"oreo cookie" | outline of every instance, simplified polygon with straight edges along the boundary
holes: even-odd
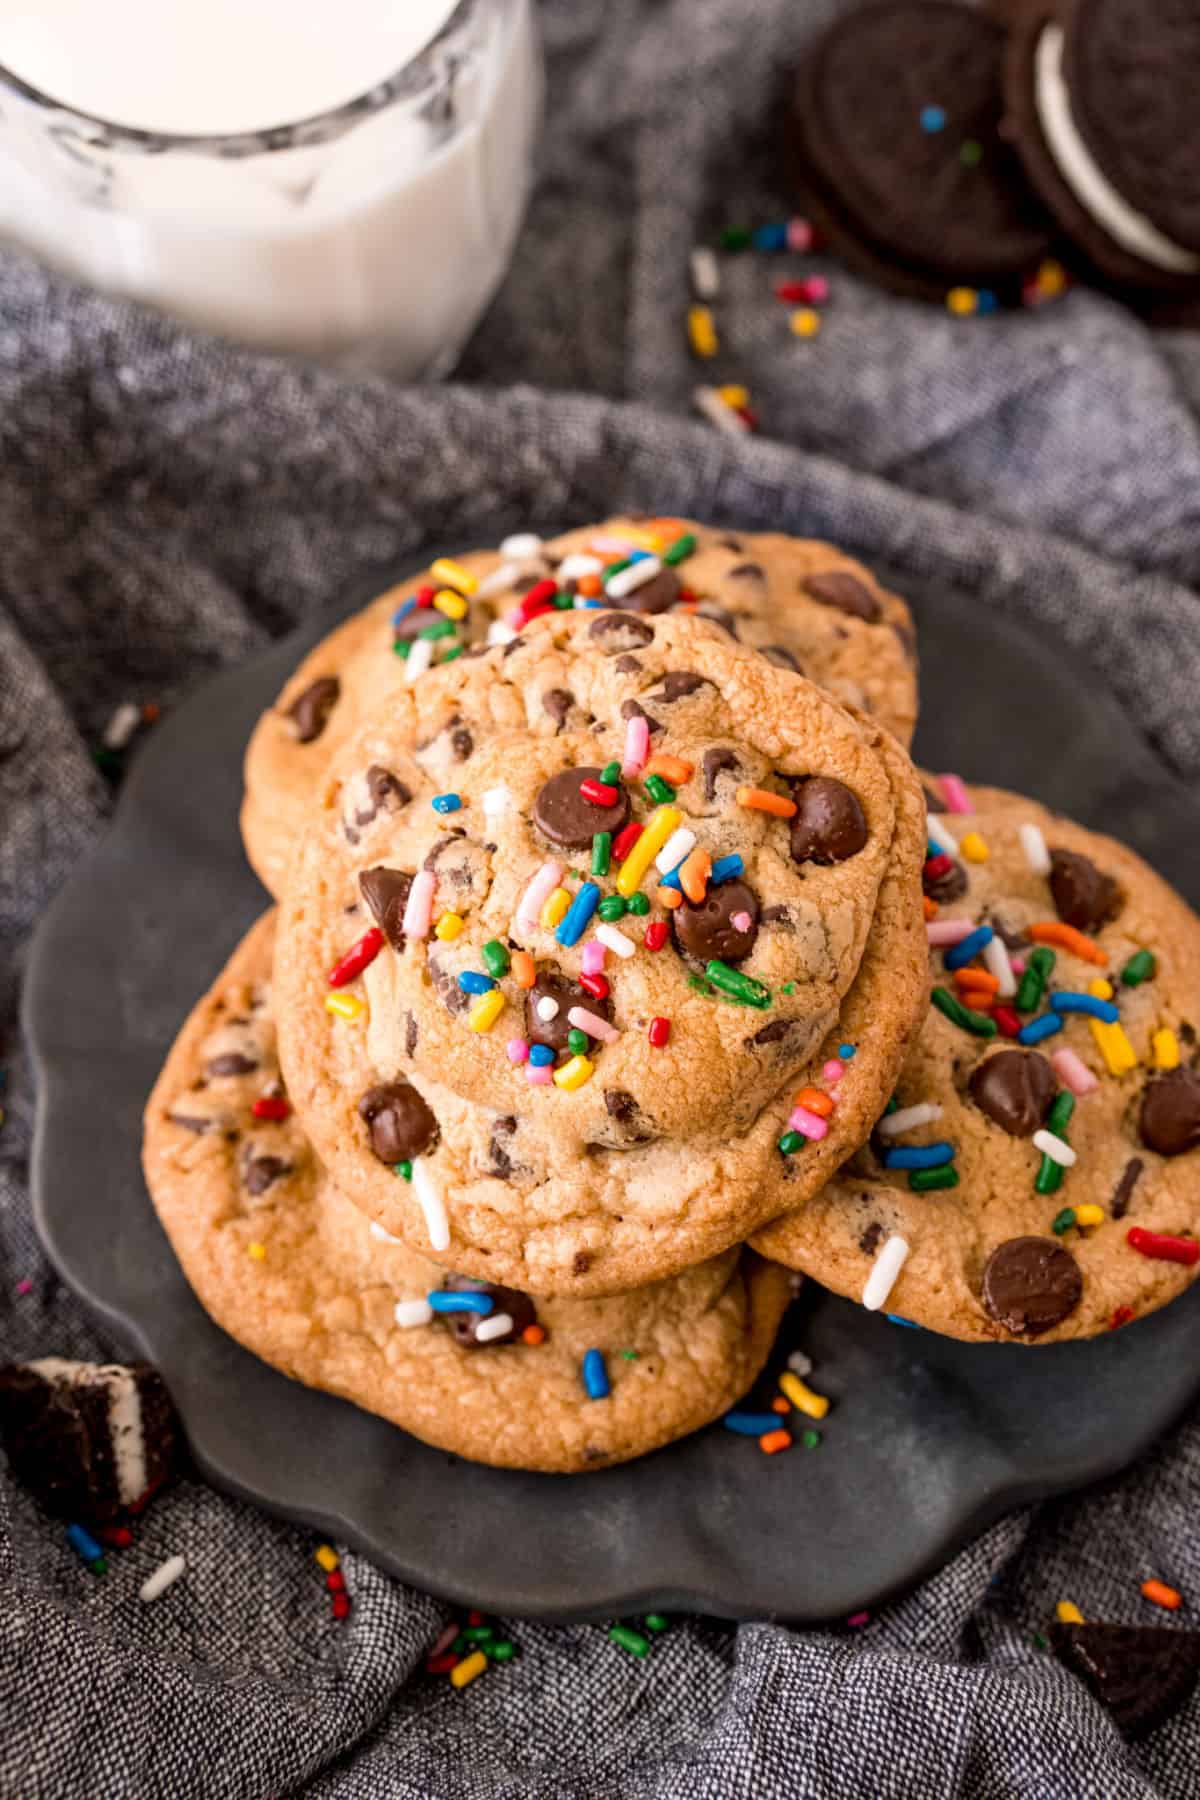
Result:
[[[1139,1737],[1174,1711],[1193,1692],[1200,1669],[1200,1633],[1153,1626],[1054,1622],[1050,1628],[1051,1644],[1057,1656],[1086,1684],[1126,1737]]]

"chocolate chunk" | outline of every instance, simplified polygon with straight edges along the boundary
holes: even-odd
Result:
[[[743,961],[751,952],[757,937],[759,906],[758,897],[748,885],[736,878],[709,889],[703,901],[697,906],[686,899],[670,913],[671,929],[676,948],[702,965],[715,958],[732,965]],[[734,915],[749,914],[751,922],[748,930],[734,924]]]
[[[771,925],[786,932],[793,932],[795,928],[795,923],[790,909],[785,904],[775,904],[764,909],[761,915],[760,925]]]
[[[242,1158],[241,1167],[242,1182],[250,1195],[259,1196],[268,1190],[274,1182],[291,1172],[293,1166],[284,1159],[273,1155],[255,1156],[248,1147]]]
[[[205,1066],[206,1074],[211,1078],[238,1077],[254,1072],[259,1066],[257,1060],[236,1052],[227,1052],[212,1058]]]
[[[1040,1128],[1057,1092],[1058,1082],[1052,1067],[1045,1057],[1035,1051],[1004,1049],[980,1062],[972,1072],[969,1083],[970,1094],[976,1105],[1005,1132],[1015,1137],[1029,1137]]]
[[[1116,917],[1123,903],[1123,897],[1116,882],[1100,870],[1087,856],[1068,850],[1052,849],[1049,882],[1056,910],[1060,919],[1083,932],[1090,933]]]
[[[1055,1621],[1050,1624],[1050,1640],[1056,1656],[1084,1681],[1099,1702],[1107,1708],[1119,1730],[1127,1737],[1140,1736],[1174,1712],[1193,1690],[1200,1670],[1200,1632],[1154,1626],[1099,1623],[1067,1623]]]
[[[616,600],[609,599],[609,604],[623,611],[651,615],[663,613],[671,608],[679,598],[682,586],[680,579],[672,567],[663,567],[658,573],[628,594]]]
[[[789,1018],[779,1018],[764,1026],[747,1040],[748,1045],[761,1046],[784,1041],[792,1035],[800,1022]]]
[[[1126,1214],[1137,1182],[1145,1167],[1141,1158],[1133,1157],[1127,1162],[1114,1191],[1110,1204],[1111,1217],[1115,1220],[1123,1218]]]
[[[859,1250],[869,1256],[873,1256],[879,1247],[884,1235],[884,1229],[881,1223],[874,1221],[865,1228],[859,1239]]]
[[[556,730],[561,731],[566,723],[575,698],[568,690],[561,688],[552,688],[542,693],[541,700],[543,711],[556,722]]]
[[[468,1010],[472,1002],[470,997],[459,985],[456,973],[447,968],[436,953],[431,950],[427,959],[427,969],[436,991],[444,1006],[451,1015],[458,1016]]]
[[[605,1089],[604,1094],[606,1109],[609,1115],[622,1123],[628,1123],[640,1110],[636,1101],[627,1091],[618,1089]]]
[[[711,602],[704,602],[697,609],[697,616],[704,618],[715,624],[736,641],[738,637],[736,617],[732,612]]]
[[[418,1024],[415,1014],[406,1011],[405,1020],[405,1046],[406,1054],[410,1059],[414,1056],[418,1040]]]
[[[706,685],[712,685],[706,678],[693,671],[687,670],[671,670],[664,675],[660,686],[647,696],[651,703],[671,704],[690,695]]]
[[[989,911],[981,922],[988,923],[1010,952],[1020,952],[1028,948],[1030,941],[1027,932],[1006,922],[1001,916]]]
[[[743,562],[730,567],[725,572],[727,578],[742,579],[749,579],[761,584],[765,583],[766,578],[764,569],[759,564],[752,562]]]
[[[490,1173],[503,1178],[508,1178],[512,1172],[513,1164],[504,1140],[517,1130],[517,1119],[511,1115],[497,1118],[493,1121],[489,1143]]]
[[[457,1312],[437,1315],[449,1328],[456,1341],[465,1348],[487,1349],[517,1342],[524,1330],[537,1322],[535,1304],[529,1296],[518,1290],[450,1273],[443,1279],[443,1289],[455,1292],[477,1292],[493,1302],[488,1312]],[[486,1319],[494,1319],[504,1315],[512,1321],[511,1329],[501,1334],[481,1340],[477,1337],[478,1326]]]
[[[471,731],[464,724],[453,722],[450,728],[450,742],[452,752],[456,760],[462,761],[468,759],[474,750],[474,740]]]
[[[922,884],[924,894],[940,904],[953,902],[967,892],[968,880],[964,867],[957,860],[950,859],[950,867],[938,876],[932,877],[923,871]]]
[[[804,673],[798,660],[789,649],[781,645],[767,645],[760,648],[760,654],[767,660],[776,666],[801,674]]]
[[[631,654],[622,654],[617,660],[614,666],[618,673],[635,673],[640,671],[643,665],[637,657]]]
[[[583,1251],[579,1251],[574,1254],[572,1268],[573,1273],[577,1275],[584,1275],[589,1271],[593,1260],[590,1253]]]
[[[216,1126],[218,1121],[212,1118],[197,1117],[178,1113],[168,1113],[168,1117],[171,1122],[198,1135],[203,1135]]]
[[[702,768],[705,796],[710,801],[714,798],[717,778],[720,773],[725,771],[735,775],[740,771],[740,765],[737,755],[732,749],[725,747],[715,747],[704,751],[702,759]]]
[[[845,614],[873,624],[879,620],[881,613],[880,603],[864,582],[847,571],[837,570],[811,575],[803,583],[804,591],[819,602],[834,608]]]
[[[620,611],[607,611],[597,614],[589,628],[589,636],[602,644],[605,649],[614,654],[624,651],[645,647],[654,641],[654,627],[642,618]]]
[[[289,716],[296,726],[298,741],[304,744],[313,741],[321,735],[328,721],[329,716],[340,695],[340,683],[335,676],[319,677],[299,696],[289,709]]]
[[[433,613],[427,608],[417,606],[410,609],[403,618],[393,621],[391,627],[393,642],[410,642],[416,640],[422,631],[442,615]]]
[[[1149,1081],[1143,1092],[1139,1123],[1140,1135],[1148,1148],[1164,1156],[1179,1155],[1200,1145],[1200,1073],[1186,1068],[1178,1068]]]
[[[717,539],[716,543],[718,547],[729,549],[739,554],[743,548],[741,539],[733,535],[727,535]]]
[[[634,717],[644,718],[651,736],[663,730],[662,722],[649,715],[636,700],[629,698],[622,702],[620,712],[622,719],[626,721]]]
[[[364,779],[367,792],[367,804],[355,810],[354,822],[357,827],[365,827],[374,821],[381,811],[393,812],[410,803],[412,796],[411,790],[383,766],[375,764],[367,769]],[[357,833],[347,830],[347,836],[352,843],[358,842]]]
[[[371,1150],[381,1162],[391,1165],[418,1157],[437,1142],[439,1130],[436,1118],[416,1088],[403,1080],[374,1086],[364,1094],[358,1104],[358,1113],[367,1123]]]
[[[861,851],[868,839],[866,820],[857,797],[847,786],[835,778],[816,776],[792,782],[791,791],[798,810],[791,823],[790,844],[791,856],[796,863],[812,862],[823,865],[845,861]]]
[[[588,779],[599,781],[601,769],[586,765],[561,771],[543,784],[534,800],[533,821],[550,843],[560,847],[581,848],[589,846],[594,835],[599,832],[618,833],[629,820],[630,802],[627,790],[618,782],[616,804],[597,807],[584,798],[580,791],[581,782]]]
[[[360,872],[358,880],[360,891],[376,923],[394,950],[404,950],[403,918],[413,880],[412,874],[383,866]]]
[[[581,1007],[611,1021],[611,1000],[597,999],[551,965],[541,965],[538,970],[533,986],[527,991],[525,1001],[526,1038],[530,1044],[544,1044],[558,1052],[566,1050],[568,1033],[571,1029],[567,1015],[572,1008]],[[558,1003],[558,1012],[548,1021],[537,1014],[537,1001],[547,998]]]
[[[982,1299],[988,1314],[1012,1334],[1037,1336],[1061,1322],[1076,1308],[1082,1295],[1083,1283],[1079,1265],[1068,1250],[1053,1238],[1022,1236],[1002,1242],[989,1256],[982,1274]]]

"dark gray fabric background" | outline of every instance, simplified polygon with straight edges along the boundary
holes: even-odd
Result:
[[[1090,659],[1171,768],[1199,775],[1200,339],[1154,339],[1114,303],[1082,292],[1036,314],[964,322],[869,291],[829,265],[835,296],[818,340],[791,339],[762,257],[726,260],[721,376],[748,381],[764,435],[739,446],[685,416],[694,375],[680,328],[689,244],[723,224],[781,214],[768,130],[778,74],[831,6],[785,0],[549,0],[550,101],[535,199],[511,279],[467,350],[455,388],[407,392],[249,357],[72,288],[12,254],[0,259],[0,1058],[10,1075],[0,1147],[0,1355],[113,1352],[45,1263],[30,1227],[26,1175],[35,1101],[14,1021],[28,936],[48,898],[102,829],[109,801],[89,751],[121,699],[172,701],[208,671],[252,653],[376,561],[435,539],[484,542],[501,515],[554,524],[637,505],[833,536],[914,576],[943,576],[1046,627],[1047,655]],[[307,1536],[187,1482],[154,1505],[132,1551],[96,1582],[21,1492],[0,1475],[0,1792],[25,1795],[399,1796],[422,1800],[627,1796],[1184,1796],[1200,1789],[1199,1702],[1134,1750],[1030,1636],[1065,1594],[1096,1619],[1146,1617],[1136,1583],[1150,1571],[1200,1596],[1200,1422],[1194,1416],[1144,1465],[1103,1489],[1003,1521],[922,1589],[853,1634],[679,1622],[643,1664],[610,1645],[602,1628],[513,1628],[521,1656],[460,1695],[420,1671],[445,1609],[347,1555],[352,1619],[331,1622]],[[188,1578],[153,1609],[136,1600],[139,1580],[175,1549],[189,1558]]]

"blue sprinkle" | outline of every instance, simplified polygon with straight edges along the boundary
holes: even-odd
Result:
[[[83,1526],[77,1523],[71,1523],[66,1526],[66,1535],[72,1547],[84,1562],[90,1563],[103,1558],[103,1551],[100,1545]]]
[[[992,290],[979,289],[976,296],[976,312],[982,314],[989,314],[998,310],[998,298]]]
[[[547,1066],[555,1060],[555,1052],[551,1046],[539,1043],[531,1046],[529,1054],[529,1062],[535,1066]]]
[[[579,607],[576,601],[576,608],[580,610],[604,610],[606,606],[605,602],[598,598],[589,598],[583,607]]]
[[[410,597],[395,609],[392,616],[392,628],[398,627],[416,608],[417,603],[415,597]]]
[[[734,1410],[725,1414],[722,1419],[722,1424],[729,1430],[741,1435],[759,1437],[778,1428],[781,1422],[780,1415],[772,1413],[759,1414]]]
[[[937,1168],[953,1162],[956,1153],[955,1147],[947,1142],[942,1141],[926,1146],[897,1146],[884,1151],[882,1160],[886,1168],[915,1170]]]
[[[496,982],[490,977],[480,972],[468,970],[460,973],[457,979],[459,988],[466,993],[478,995],[486,993],[496,986]]]
[[[660,875],[657,885],[672,888],[678,891],[682,891],[681,881],[678,868],[664,875]]]
[[[841,1059],[845,1061],[852,1059],[856,1052],[856,1046],[852,1044],[844,1043],[839,1046],[838,1054]]]
[[[896,1325],[910,1329],[919,1330],[923,1329],[918,1323],[900,1315],[889,1313],[885,1315],[888,1321]]]
[[[946,126],[946,114],[944,109],[937,105],[927,105],[921,109],[920,116],[921,129],[930,134],[940,132]]]
[[[743,859],[740,854],[734,853],[716,859],[713,863],[709,878],[709,886],[716,886],[742,875],[744,867]]]
[[[944,956],[944,964],[947,970],[955,970],[965,968],[983,949],[994,937],[993,927],[982,925],[958,943],[947,949]]]
[[[611,1392],[604,1356],[600,1350],[592,1348],[585,1353],[582,1366],[582,1378],[589,1398],[596,1400],[607,1397]]]
[[[787,226],[785,222],[762,225],[752,232],[752,241],[754,248],[766,251],[781,251],[787,248]]]
[[[427,1294],[428,1305],[436,1312],[443,1313],[470,1312],[482,1315],[490,1314],[494,1307],[494,1298],[490,1295],[476,1291],[462,1291],[434,1290]]]
[[[447,814],[452,813],[460,809],[462,805],[461,795],[452,792],[435,796],[432,801],[433,808],[440,814]]]
[[[1062,1020],[1057,1013],[1050,1011],[1024,1025],[1017,1035],[1017,1041],[1026,1046],[1038,1044],[1062,1029]]]
[[[556,940],[563,946],[570,947],[576,944],[595,912],[600,900],[600,889],[596,883],[590,881],[584,883],[574,897],[556,932]]]
[[[1067,991],[1053,993],[1049,998],[1050,1006],[1058,1013],[1075,1013],[1091,1015],[1107,1023],[1117,1023],[1120,1017],[1118,1007],[1111,1002],[1090,995]]]
[[[640,549],[630,550],[627,561],[631,564],[649,559],[651,552]]]

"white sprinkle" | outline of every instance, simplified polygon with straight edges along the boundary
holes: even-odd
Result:
[[[603,923],[596,928],[595,935],[596,939],[615,954],[625,959],[634,955],[636,947],[632,940],[616,926],[608,923]]]
[[[407,685],[413,685],[427,672],[431,665],[433,656],[433,640],[419,638],[414,640],[405,664],[405,681]]]
[[[1077,1152],[1055,1134],[1041,1128],[1033,1134],[1032,1142],[1034,1147],[1040,1150],[1060,1166],[1069,1168],[1077,1162]]]
[[[434,1251],[444,1251],[449,1247],[450,1239],[449,1223],[444,1202],[426,1163],[418,1157],[412,1161],[411,1180],[412,1188],[423,1213],[431,1247]]]
[[[538,1017],[543,1021],[548,1022],[556,1018],[560,1010],[560,1006],[558,1001],[549,996],[544,996],[537,1001],[536,1009]]]
[[[801,1351],[797,1350],[791,1353],[787,1359],[787,1367],[803,1380],[812,1372],[814,1366],[811,1358]]]
[[[181,1555],[175,1555],[163,1562],[159,1567],[142,1585],[139,1591],[140,1599],[147,1604],[158,1598],[184,1574],[187,1566],[185,1558]]]
[[[1006,998],[1014,996],[1017,990],[1017,983],[1007,947],[999,934],[995,933],[990,941],[986,944],[982,953],[985,966],[997,979],[999,983],[997,991],[999,997]]]
[[[720,274],[718,260],[713,250],[706,246],[695,246],[690,253],[690,268],[692,284],[696,297],[705,301],[715,299],[720,292]]]
[[[489,646],[503,645],[513,641],[518,635],[518,631],[501,619],[495,619],[488,627],[486,641]]]
[[[601,559],[593,555],[585,553],[572,553],[564,558],[557,570],[557,578],[560,583],[581,579],[587,576],[601,574],[605,565]]]
[[[926,1124],[932,1123],[941,1118],[943,1109],[939,1103],[919,1103],[886,1115],[877,1122],[876,1132],[883,1137],[892,1137]]]
[[[476,1327],[474,1335],[477,1342],[486,1342],[500,1337],[513,1330],[514,1322],[510,1314],[500,1313],[484,1317]]]
[[[664,874],[669,874],[682,863],[696,843],[696,833],[685,827],[679,827],[669,837],[655,859],[657,868]]]
[[[715,389],[707,386],[699,386],[693,390],[693,403],[697,410],[721,431],[733,436],[740,436],[748,433],[750,428],[747,422],[732,408],[726,403]]]
[[[513,806],[513,795],[506,785],[501,785],[485,790],[481,798],[485,817],[489,820],[496,820]]]
[[[503,540],[500,546],[500,555],[506,559],[519,560],[542,556],[543,542],[536,533],[521,533],[511,535]]]
[[[433,1320],[433,1309],[427,1299],[423,1297],[398,1301],[394,1308],[394,1318],[396,1325],[403,1329],[409,1329],[425,1325]]]
[[[400,1244],[403,1240],[390,1234],[378,1221],[371,1221],[369,1229],[370,1235],[378,1241],[394,1244]]]
[[[927,836],[941,851],[950,856],[957,855],[959,847],[957,840],[937,815],[930,814],[927,818]]]
[[[862,1293],[862,1303],[865,1309],[874,1311],[882,1308],[888,1299],[902,1267],[910,1252],[910,1246],[904,1238],[898,1235],[891,1235],[878,1253]]]
[[[612,576],[606,584],[605,591],[610,598],[620,598],[625,597],[650,581],[661,571],[662,565],[659,558],[648,554]]]
[[[104,731],[102,740],[104,747],[114,750],[123,749],[129,744],[141,721],[142,716],[140,707],[131,702],[126,702],[116,708]]]
[[[484,599],[493,597],[510,589],[522,573],[521,564],[514,562],[503,562],[481,579],[475,597]]]
[[[1039,826],[1031,822],[1025,822],[1019,828],[1019,839],[1029,866],[1036,874],[1044,876],[1049,875],[1051,868],[1051,862],[1044,836]]]

